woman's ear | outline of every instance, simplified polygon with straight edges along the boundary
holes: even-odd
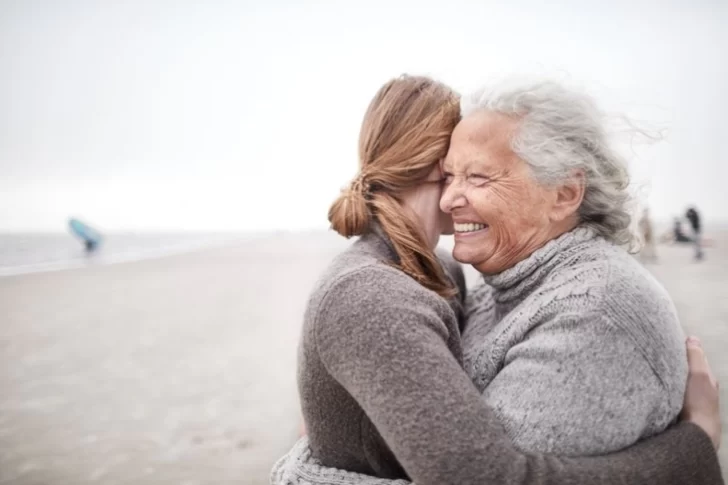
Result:
[[[556,193],[556,197],[552,207],[552,220],[557,221],[562,221],[577,213],[584,197],[586,186],[586,178],[583,170],[579,169],[573,172],[567,181],[557,188]]]

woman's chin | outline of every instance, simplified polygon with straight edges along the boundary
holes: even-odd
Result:
[[[476,269],[480,274],[488,276],[489,275],[494,275],[499,273],[502,270],[491,265],[486,262],[485,263],[477,264],[472,265],[474,269]]]
[[[456,243],[453,249],[452,255],[455,260],[463,264],[475,265],[479,262],[482,261],[475,252],[468,248],[460,246]]]

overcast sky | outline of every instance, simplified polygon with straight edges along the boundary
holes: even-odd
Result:
[[[657,218],[666,219],[694,202],[709,220],[728,220],[728,121],[728,2],[719,0],[603,1],[422,1],[403,2],[277,1],[62,1],[0,0],[0,230],[63,230],[67,216],[78,215],[105,229],[168,230],[258,230],[326,227],[327,206],[356,170],[357,136],[365,107],[382,82],[403,72],[433,75],[462,92],[514,72],[555,78],[586,87],[609,114],[625,114],[652,130],[664,130],[665,139],[656,144],[635,143],[629,153],[633,175]]]

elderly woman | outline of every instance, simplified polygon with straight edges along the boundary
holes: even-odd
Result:
[[[469,296],[461,346],[465,370],[480,394],[464,378],[458,363],[457,328],[441,325],[423,308],[425,292],[413,299],[399,297],[400,290],[378,274],[350,291],[330,298],[332,309],[307,313],[299,382],[312,433],[310,450],[305,439],[275,466],[272,484],[389,483],[381,478],[412,478],[420,485],[454,483],[720,483],[713,460],[688,470],[674,461],[681,454],[703,449],[684,464],[715,453],[685,431],[684,424],[662,433],[677,417],[682,405],[688,369],[683,340],[673,306],[664,291],[621,246],[632,243],[627,210],[626,173],[618,157],[608,148],[598,114],[589,99],[550,83],[479,95],[462,102],[463,119],[455,129],[442,168],[445,184],[439,207],[453,216],[455,235],[454,258],[483,272],[485,281]],[[584,455],[612,453],[660,432],[661,436],[603,458],[579,459],[548,457],[543,454]],[[674,443],[681,451],[655,468],[648,465],[657,454],[665,459],[666,443]],[[327,338],[312,337],[323,320]],[[368,310],[359,299],[377,293]],[[514,453],[504,438],[527,454]],[[350,268],[335,279],[350,278]],[[344,467],[359,474],[321,466]]]
[[[472,265],[484,275],[484,283],[471,294],[469,323],[463,334],[466,368],[485,399],[495,410],[520,449],[568,455],[592,455],[618,450],[665,429],[680,413],[687,372],[683,335],[671,297],[623,247],[635,242],[626,205],[628,178],[623,162],[608,144],[598,111],[588,97],[549,82],[520,88],[482,92],[463,101],[463,119],[453,133],[450,150],[443,165],[446,179],[441,208],[452,215],[455,225],[454,259]]]

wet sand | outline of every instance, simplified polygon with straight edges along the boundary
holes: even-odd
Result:
[[[309,289],[332,256],[347,244],[333,235],[311,234],[281,234],[230,247],[142,262],[0,278],[0,484],[240,484],[265,484],[272,464],[297,438],[298,403],[295,385],[296,347],[302,312]],[[717,235],[704,263],[692,263],[690,248],[658,246],[660,262],[648,266],[673,295],[686,331],[701,336],[723,388],[723,409],[728,411],[728,330],[728,235]],[[728,422],[721,459],[728,467]],[[478,277],[474,272],[467,272],[471,283]]]

